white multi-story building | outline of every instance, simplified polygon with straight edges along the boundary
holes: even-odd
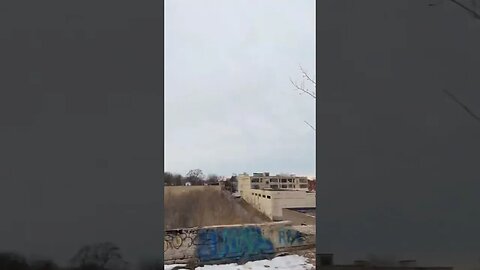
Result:
[[[270,176],[269,173],[255,173],[251,176],[245,173],[237,176],[238,182],[238,189],[242,198],[267,216],[273,220],[282,220],[282,212],[284,208],[315,208],[316,204],[315,192],[308,192],[308,181],[307,177],[301,177],[290,175],[280,175]]]
[[[238,177],[240,183],[241,179],[250,178],[251,186],[252,189],[267,189],[269,188],[275,190],[301,190],[308,191],[308,178],[304,176],[286,175],[274,175],[270,176],[268,172],[262,173],[255,173],[251,176],[247,174],[242,174],[238,176]]]

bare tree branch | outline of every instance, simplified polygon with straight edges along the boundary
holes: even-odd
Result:
[[[313,91],[311,91],[303,86],[303,85],[301,86],[296,83],[290,78],[290,81],[295,88],[300,91],[307,94],[316,99],[316,93]]]
[[[473,9],[465,5],[457,0],[448,0],[451,2],[457,5],[462,8],[468,12],[476,19],[480,19],[480,14]],[[473,3],[475,4],[475,2]],[[475,5],[473,6],[475,7]]]
[[[458,104],[471,116],[476,120],[479,122],[480,122],[480,117],[471,111],[465,104],[458,100],[459,99],[447,90],[443,90],[452,100]]]
[[[307,78],[307,80],[314,84],[316,87],[316,82],[309,77],[309,76],[304,70],[301,65],[299,67],[303,75],[303,77]]]
[[[306,94],[310,96],[315,99],[316,99],[316,91],[314,90],[312,91],[305,87],[305,80],[301,82],[301,85],[295,82],[290,78],[289,77],[291,84],[295,87],[294,91],[295,90],[300,92],[299,95]],[[312,83],[314,88],[316,88],[316,83],[308,74],[302,67],[303,66],[299,65],[299,68],[303,78]],[[316,129],[311,124],[306,121],[304,121],[312,130],[316,131]]]
[[[292,84],[296,89],[294,90],[299,90],[300,92],[300,94],[305,93],[314,98],[315,100],[316,98],[316,91],[314,90],[309,90],[309,89],[305,87],[304,83],[303,81],[301,85],[295,82],[290,78],[290,81]],[[303,66],[299,65],[299,68],[303,78],[304,78],[308,81],[313,84],[314,87],[316,87],[316,83],[308,74],[302,67]]]
[[[311,125],[311,124],[306,121],[304,121],[307,125],[315,131],[317,130]]]

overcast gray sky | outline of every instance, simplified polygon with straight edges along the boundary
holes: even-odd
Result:
[[[301,79],[298,67],[300,65],[314,77],[315,73],[315,2],[311,0],[294,1],[290,0],[249,0],[235,1],[213,0],[178,0],[165,2],[165,170],[184,174],[191,169],[200,168],[206,173],[214,173],[227,176],[235,173],[261,171],[280,172],[315,175],[315,133],[303,121],[315,124],[315,100],[294,91],[288,79]]]

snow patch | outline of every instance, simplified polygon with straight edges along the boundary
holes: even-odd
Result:
[[[164,265],[164,270],[172,270],[176,267],[184,267],[187,265],[183,264],[174,264],[170,265]]]
[[[261,260],[249,262],[243,265],[239,265],[235,263],[230,264],[216,265],[208,265],[201,267],[197,267],[196,270],[257,270],[261,269],[278,270],[312,270],[316,268],[312,264],[308,264],[306,258],[298,255],[289,255],[287,256],[277,257],[271,260]],[[172,265],[166,265],[164,270],[172,270],[174,266]],[[183,265],[174,265],[177,266],[185,266]]]

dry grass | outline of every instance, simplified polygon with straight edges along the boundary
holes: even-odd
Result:
[[[166,192],[164,197],[165,217],[165,229],[182,228],[186,228],[199,226],[226,225],[246,223],[256,223],[254,215],[249,215],[247,211],[239,211],[240,205],[234,205],[237,203],[228,199],[220,191],[204,189],[206,190],[194,190],[187,192],[180,193]]]

